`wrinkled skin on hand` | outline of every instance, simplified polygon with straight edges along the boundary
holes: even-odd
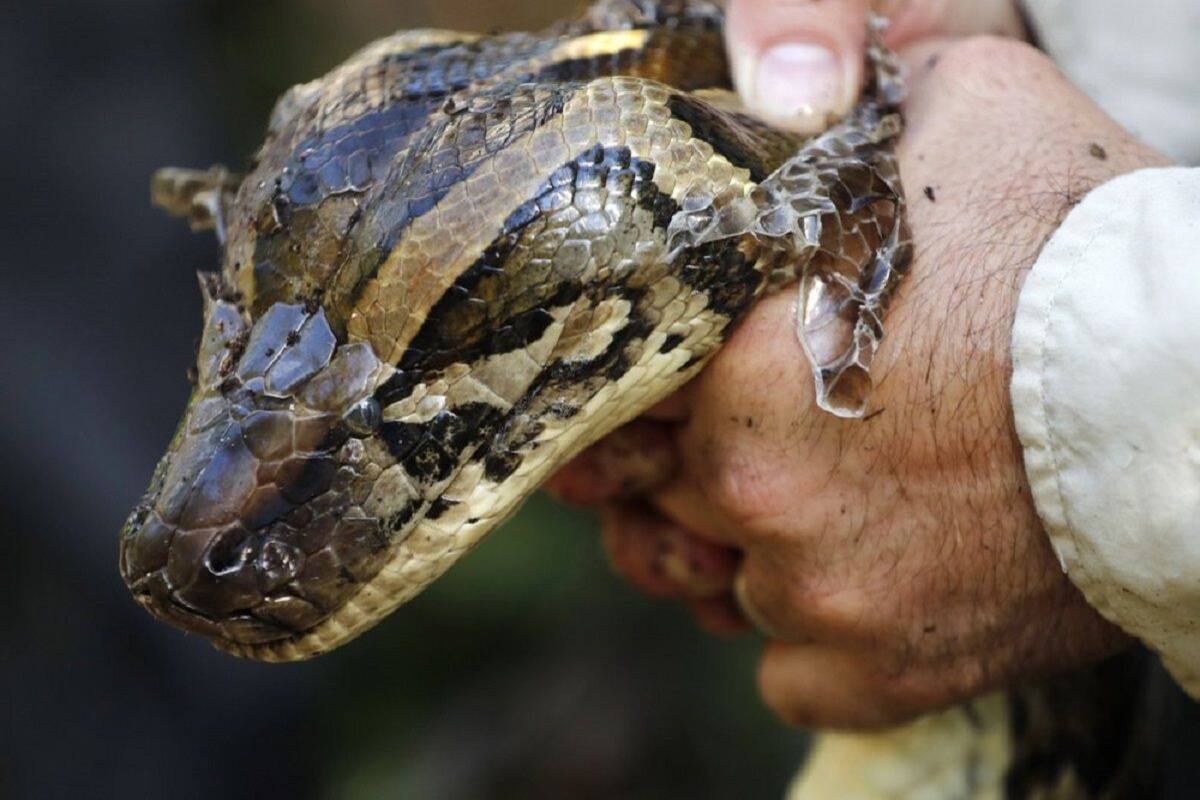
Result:
[[[787,721],[824,727],[866,728],[890,724],[993,689],[1087,664],[1122,647],[1125,638],[1089,607],[1061,571],[1036,514],[1025,477],[1009,396],[1011,326],[1021,283],[1047,238],[1089,189],[1115,175],[1165,161],[1118,126],[1068,83],[1045,57],[1026,45],[994,38],[925,43],[908,52],[912,89],[899,159],[910,202],[915,254],[911,277],[895,298],[888,334],[877,356],[873,409],[863,421],[837,419],[815,407],[806,360],[793,334],[796,301],[786,291],[759,304],[698,379],[637,424],[656,433],[643,435],[648,445],[673,449],[661,462],[679,464],[675,476],[642,498],[622,496],[623,478],[603,456],[604,442],[569,466],[552,484],[561,496],[603,506],[604,538],[617,568],[647,591],[684,598],[709,628],[729,631],[743,625],[733,600],[734,575],[769,638],[760,664],[760,689],[768,705]]]

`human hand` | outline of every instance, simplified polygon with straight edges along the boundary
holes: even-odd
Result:
[[[1022,37],[1026,32],[1015,0],[730,0],[726,14],[726,38],[736,84],[745,103],[752,111],[778,125],[804,131],[824,128],[827,117],[844,115],[856,101],[863,83],[867,20],[872,10],[890,20],[883,38],[895,50],[934,36],[992,34]]]
[[[1042,530],[1027,487],[1009,399],[1011,323],[1021,282],[1048,237],[1088,189],[1120,173],[1165,162],[1106,116],[1034,49],[1008,39],[929,42],[906,55],[912,69],[906,131],[898,150],[902,179],[909,192],[915,259],[886,319],[887,334],[874,361],[873,409],[863,421],[838,419],[816,408],[808,363],[794,334],[795,296],[786,291],[759,303],[697,380],[636,424],[647,449],[668,448],[671,454],[645,457],[679,465],[676,476],[640,500],[616,502],[628,487],[600,442],[552,483],[565,497],[603,504],[604,539],[617,568],[642,588],[686,599],[710,628],[733,629],[739,622],[730,593],[736,575],[742,601],[770,638],[759,668],[760,691],[771,708],[792,722],[833,728],[887,725],[995,688],[1091,662],[1121,647],[1125,638],[1089,607],[1063,574]]]

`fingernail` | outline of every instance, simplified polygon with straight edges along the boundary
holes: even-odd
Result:
[[[756,104],[759,110],[773,118],[784,120],[795,118],[800,124],[811,118],[843,113],[845,100],[845,71],[841,60],[830,48],[810,43],[788,42],[774,45],[763,52],[757,65],[754,88]]]

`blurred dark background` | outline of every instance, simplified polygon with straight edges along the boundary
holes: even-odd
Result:
[[[240,167],[259,142],[271,104],[287,86],[319,76],[363,43],[402,27],[534,29],[567,12],[570,4],[533,0],[41,0],[0,8],[0,538],[6,557],[0,560],[0,694],[6,711],[0,737],[0,798],[417,798],[427,800],[743,798],[778,797],[804,752],[805,738],[773,721],[754,694],[754,639],[718,643],[699,633],[681,610],[645,599],[609,574],[590,518],[539,498],[430,590],[361,639],[312,663],[270,666],[238,661],[152,620],[130,600],[117,572],[117,529],[144,488],[182,410],[201,316],[194,270],[216,267],[216,241],[150,208],[148,178],[160,165]],[[1172,749],[1167,796],[1194,797],[1200,770],[1200,719],[1176,694],[1171,722],[1159,731]]]
[[[423,596],[344,649],[310,663],[274,666],[240,662],[153,620],[131,601],[117,572],[117,530],[143,488],[182,411],[201,314],[194,271],[216,266],[216,241],[150,208],[148,178],[160,165],[241,167],[260,139],[272,102],[288,85],[317,77],[363,43],[401,27],[537,28],[568,10],[550,0],[355,0],[337,3],[314,0],[42,0],[0,9],[0,227],[0,522],[3,643],[0,677],[6,712],[0,747],[0,796],[18,798],[273,797],[366,798],[697,798],[778,796],[803,752],[803,739],[774,721],[756,699],[753,682],[755,641],[714,642],[697,631],[683,611],[644,599],[609,574],[590,519],[539,499]]]

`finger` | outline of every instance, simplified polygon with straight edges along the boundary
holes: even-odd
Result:
[[[679,461],[670,425],[646,419],[638,419],[615,431],[580,454],[548,481],[545,488],[553,495],[566,502],[587,506],[594,506],[643,495],[670,479],[678,470]]]
[[[746,105],[755,113],[779,125],[806,132],[822,129],[828,116],[846,114],[856,98],[863,78],[863,58],[868,10],[866,0],[827,0],[821,3],[792,0],[733,0],[728,7],[726,29],[727,48],[730,53],[735,83]]]
[[[746,538],[742,529],[726,519],[724,514],[699,487],[695,481],[683,476],[679,476],[654,490],[648,500],[659,514],[672,520],[695,536],[719,546],[738,549]]]
[[[868,647],[874,635],[877,603],[843,574],[838,563],[845,555],[825,548],[818,534],[794,538],[772,538],[754,543],[744,552],[734,582],[734,594],[743,613],[764,635],[775,641],[793,644],[816,642],[849,647]]]
[[[602,513],[602,532],[605,548],[615,569],[636,586],[654,596],[700,600],[720,597],[729,594],[740,557],[736,552],[701,540],[647,508],[632,503],[605,509]]]
[[[824,622],[810,614],[804,603],[804,593],[796,589],[797,584],[803,586],[803,577],[792,567],[796,561],[795,549],[782,545],[756,547],[745,554],[733,583],[733,595],[741,613],[758,631],[771,640],[795,644],[803,644],[819,639],[826,642],[837,641],[836,632],[827,631]]]
[[[895,704],[885,689],[885,678],[872,663],[869,655],[863,656],[856,651],[823,645],[801,645],[772,643],[765,648],[758,669],[759,691],[766,705],[780,718],[793,725],[826,729],[868,730],[892,726],[911,718],[912,712]]]
[[[682,595],[682,588],[664,573],[659,562],[662,545],[661,527],[644,510],[626,506],[606,507],[601,512],[601,528],[603,545],[613,568],[623,577],[642,591],[654,597],[676,597]]]
[[[665,520],[662,524],[663,538],[660,553],[660,567],[663,574],[683,589],[688,596],[707,599],[730,593],[740,558],[737,551],[719,546],[697,537],[675,524]]]

